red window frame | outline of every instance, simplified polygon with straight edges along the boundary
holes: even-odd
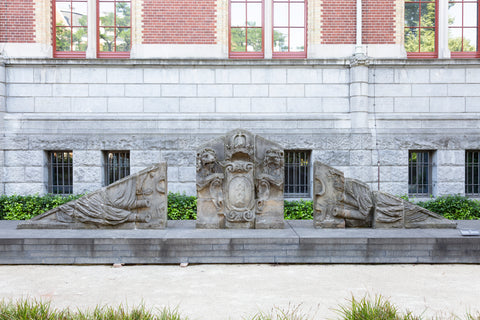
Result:
[[[88,15],[88,5],[87,0],[53,0],[52,7],[52,27],[53,49],[53,56],[56,58],[86,58],[86,51],[57,51],[57,28],[61,28],[70,29],[70,48],[73,49],[73,33],[72,28],[86,28],[88,33],[88,22],[86,26],[80,26],[74,25],[66,26],[57,26],[57,17],[56,13],[57,7],[57,2],[69,3],[71,4],[76,2],[83,3],[87,4],[87,17]],[[70,22],[74,21],[73,17],[73,12],[71,9],[70,14]]]
[[[229,0],[229,17],[228,21],[229,27],[229,34],[228,38],[229,46],[229,57],[233,58],[256,59],[264,57],[265,47],[264,35],[265,21],[265,11],[264,6],[265,8],[264,0]],[[232,52],[232,28],[245,28],[245,50],[247,50],[248,29],[261,28],[261,36],[262,50],[258,52],[250,52],[246,51],[242,52]],[[261,11],[262,27],[250,27],[247,25],[248,15],[248,9],[247,5],[253,3],[261,3]],[[244,3],[246,12],[245,19],[245,25],[241,27],[232,27],[232,23],[231,19],[232,15],[232,3]]]
[[[419,17],[418,26],[408,27],[404,25],[404,29],[418,29],[419,48],[419,52],[407,52],[407,58],[438,58],[438,27],[439,7],[438,0],[433,1],[429,0],[406,0],[404,4],[410,3],[419,4]],[[421,34],[420,29],[432,29],[432,27],[422,27],[421,22],[421,12],[422,4],[426,4],[435,2],[435,23],[433,28],[435,33],[435,37],[434,44],[435,48],[433,52],[421,52],[421,45],[420,47],[421,39]],[[405,30],[404,33],[405,35]]]
[[[307,54],[307,5],[308,1],[304,0],[273,0],[272,5],[272,54],[273,58],[306,58]],[[288,29],[288,51],[282,52],[274,52],[274,32],[275,28],[281,28]],[[304,25],[301,27],[295,26],[291,26],[290,19],[290,5],[293,3],[304,3]],[[301,29],[302,27],[304,30],[304,51],[290,51],[290,39],[291,29]],[[280,25],[275,25],[275,3],[288,3],[288,24],[284,26]]]
[[[117,33],[116,18],[117,18],[116,11],[114,13],[114,22],[112,26],[101,26],[100,13],[100,3],[113,3],[115,8],[117,3],[130,3],[130,11],[132,8],[132,0],[96,0],[97,9],[96,7],[97,29],[97,58],[130,58],[130,54],[132,41],[132,21],[131,10],[130,13],[130,22],[128,26],[121,26],[120,28],[130,29],[130,46],[129,51],[116,51],[116,37]],[[105,28],[105,27],[114,29],[114,51],[101,51],[100,42],[100,28]]]
[[[462,4],[462,21],[461,26],[448,26],[448,30],[453,29],[461,29],[462,33],[462,51],[451,51],[451,58],[479,58],[480,56],[479,44],[480,40],[479,24],[480,16],[480,4],[478,0],[449,0],[447,4]],[[476,39],[477,41],[477,46],[476,51],[463,51],[463,39],[464,29],[476,29],[477,33]],[[473,3],[477,5],[477,26],[464,26],[464,21],[465,3]]]

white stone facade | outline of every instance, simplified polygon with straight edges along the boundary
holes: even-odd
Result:
[[[283,145],[285,149],[312,150],[312,160],[318,160],[344,171],[346,176],[366,181],[376,190],[379,183],[382,191],[404,196],[408,191],[408,150],[434,150],[433,185],[434,195],[465,193],[465,150],[480,150],[480,63],[475,60],[365,60],[266,60],[262,61],[218,60],[57,60],[6,59],[0,70],[0,110],[4,131],[0,161],[2,167],[1,192],[8,194],[42,194],[46,192],[46,152],[50,150],[73,150],[74,194],[92,191],[103,185],[102,150],[130,150],[132,173],[159,161],[168,161],[168,190],[195,194],[195,151],[201,144],[234,128],[244,128]]]

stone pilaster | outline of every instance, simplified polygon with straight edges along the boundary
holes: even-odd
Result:
[[[352,132],[359,133],[368,132],[369,127],[368,118],[369,109],[368,102],[368,60],[364,55],[360,54],[354,56],[351,61],[350,76],[350,102],[351,124]]]
[[[6,110],[6,74],[5,65],[0,57],[0,194],[4,194],[5,189],[4,188],[4,142],[5,138],[4,125],[4,117]]]

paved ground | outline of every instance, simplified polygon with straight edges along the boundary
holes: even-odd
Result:
[[[178,306],[180,313],[194,320],[241,319],[250,317],[259,311],[267,312],[276,307],[286,309],[300,305],[301,311],[312,319],[336,319],[334,309],[353,295],[357,297],[380,294],[388,298],[402,310],[410,310],[417,314],[447,318],[452,312],[463,317],[467,311],[480,312],[480,265],[192,265],[185,268],[177,266],[126,266],[118,269],[107,266],[0,266],[0,298],[14,299],[28,297],[49,300],[57,307],[92,308],[96,305],[116,305],[120,304],[137,305],[142,302],[148,307]]]

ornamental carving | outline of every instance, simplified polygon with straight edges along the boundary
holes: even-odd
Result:
[[[95,228],[111,228],[134,229],[165,228],[167,217],[167,168],[166,163],[161,163],[131,175],[78,199],[67,203],[38,216],[19,225],[19,228],[68,228],[72,229]]]
[[[197,156],[197,228],[283,228],[283,187],[284,183],[283,162],[283,150],[279,145],[241,129],[230,131],[226,136],[213,140],[198,150]]]
[[[315,228],[335,228],[358,227],[385,228],[456,228],[455,223],[441,216],[402,199],[383,192],[372,192],[367,184],[354,179],[345,178],[343,172],[317,161],[314,165],[314,197],[313,201],[314,211],[313,215]]]

